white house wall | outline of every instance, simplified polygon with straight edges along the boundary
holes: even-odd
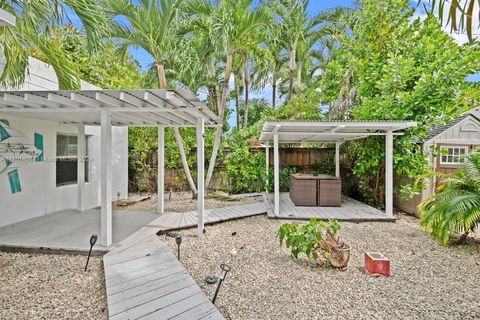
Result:
[[[77,208],[77,184],[56,187],[56,166],[54,161],[49,161],[56,158],[56,133],[64,133],[77,134],[77,127],[68,125],[61,125],[54,122],[26,118],[16,115],[0,113],[0,119],[8,120],[11,127],[23,134],[33,142],[35,133],[43,134],[44,144],[44,156],[47,161],[41,162],[17,163],[11,165],[18,169],[22,191],[12,194],[10,188],[7,170],[0,174],[0,226],[7,225],[61,210]],[[128,195],[128,128],[113,127],[112,132],[112,169],[113,173],[112,186],[113,200],[117,200],[117,193],[124,200]],[[100,127],[92,126],[86,126],[85,131],[87,136],[89,155],[92,159],[90,163],[90,181],[85,186],[85,208],[100,206]],[[58,82],[52,67],[34,58],[29,58],[29,71],[24,84],[17,90],[58,90]],[[97,89],[99,88],[82,81],[82,89]],[[4,60],[0,57],[0,74],[4,65]],[[9,88],[0,88],[1,91]]]

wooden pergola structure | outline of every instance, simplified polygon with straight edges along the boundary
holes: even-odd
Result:
[[[220,118],[188,90],[171,90],[157,89],[155,90],[86,90],[64,91],[6,91],[0,92],[0,112],[7,114],[29,118],[52,121],[62,124],[78,126],[78,159],[85,158],[86,154],[86,147],[85,126],[101,126],[101,132],[101,238],[101,244],[108,248],[112,243],[112,126],[143,127],[158,127],[158,214],[164,214],[164,184],[165,128],[172,127],[196,127],[197,145],[197,166],[198,178],[197,182],[198,200],[198,235],[202,236],[204,225],[204,197],[205,193],[204,174],[204,128],[221,125]],[[78,188],[77,195],[78,211],[84,211],[85,183],[85,161],[78,161]]]
[[[266,148],[266,171],[268,177],[269,163],[269,145],[273,140],[274,156],[274,212],[275,216],[279,216],[280,210],[280,184],[279,155],[279,144],[313,144],[328,143],[335,144],[335,173],[336,177],[340,178],[340,145],[344,142],[365,138],[371,136],[385,136],[386,141],[385,174],[385,202],[386,214],[389,218],[393,216],[393,139],[394,135],[403,135],[401,131],[407,128],[416,126],[416,123],[411,121],[267,121],[264,125],[260,137],[260,141],[264,143]]]

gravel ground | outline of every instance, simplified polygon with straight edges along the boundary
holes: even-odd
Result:
[[[166,193],[165,208],[165,212],[188,212],[197,210],[197,200],[192,198],[191,192],[175,192],[169,201],[169,195]],[[139,200],[146,197],[150,197],[150,199],[132,204],[127,206],[121,206],[115,205],[113,209],[118,210],[147,211],[153,211],[157,210],[157,194],[139,193],[133,193],[129,195],[128,201],[132,201]],[[235,196],[228,201],[209,198],[205,198],[205,208],[209,209],[249,204],[263,201],[261,196]]]
[[[284,221],[272,220],[259,216],[205,227],[207,231],[202,240],[195,237],[196,230],[183,230],[182,262],[209,297],[213,296],[214,286],[205,285],[204,276],[218,274],[220,263],[227,263],[232,267],[217,299],[217,305],[225,317],[232,319],[480,319],[480,247],[478,243],[446,248],[441,246],[420,229],[416,219],[402,216],[397,223],[343,223],[340,234],[353,247],[348,271],[315,268],[305,260],[293,261],[286,249],[280,248],[276,236],[278,228]],[[379,251],[391,259],[393,275],[389,278],[377,278],[367,275],[363,270],[363,251]],[[161,236],[160,238],[175,250],[174,239]]]
[[[10,253],[0,252],[0,319],[107,319],[107,312],[105,286],[103,271],[103,263],[101,257],[91,257],[88,272],[83,271],[86,260],[86,256],[42,254]]]

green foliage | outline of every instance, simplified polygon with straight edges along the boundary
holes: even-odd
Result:
[[[248,106],[248,126],[253,126],[255,125],[271,113],[272,109],[269,102],[262,98],[263,99],[250,99]],[[239,107],[239,113],[240,119],[244,119],[244,107],[245,105],[243,100]]]
[[[227,140],[227,145],[230,151],[225,158],[225,171],[223,172],[229,183],[228,190],[235,193],[250,192],[259,192],[265,189],[264,183],[266,174],[265,169],[265,153],[252,150],[251,141],[258,138],[260,133],[258,128],[254,127],[248,127],[231,133]]]
[[[342,226],[335,220],[330,220],[327,224],[314,218],[311,218],[308,224],[302,225],[295,223],[281,225],[278,232],[278,236],[281,247],[284,243],[286,247],[290,249],[292,258],[298,259],[298,256],[303,253],[310,259],[312,258],[316,259],[319,253],[324,255],[328,253],[321,251],[321,242],[326,239],[328,233],[335,235]]]
[[[95,53],[89,53],[87,45],[87,36],[82,34],[73,25],[68,25],[63,28],[55,28],[51,40],[65,55],[68,60],[74,64],[80,75],[81,79],[105,89],[136,89],[141,88],[142,74],[140,73],[138,64],[129,54],[125,57],[124,61],[120,61],[115,52],[114,44],[110,42],[103,43]],[[40,51],[36,56],[41,60],[45,60]]]
[[[317,90],[313,89],[308,89],[300,94],[295,96],[273,112],[271,116],[273,119],[280,120],[321,120],[325,119],[321,109],[321,100],[322,96]]]
[[[423,21],[413,19],[414,10],[410,9],[407,1],[399,0],[367,0],[362,2],[361,10],[357,15],[357,22],[354,27],[352,37],[345,37],[342,42],[342,47],[336,51],[335,59],[328,64],[323,77],[321,89],[325,102],[334,104],[343,88],[343,92],[357,92],[355,101],[346,114],[339,117],[355,120],[412,120],[417,122],[418,126],[407,131],[405,136],[395,137],[394,150],[394,165],[396,174],[414,178],[430,170],[418,142],[426,134],[431,127],[448,121],[458,114],[459,109],[454,102],[466,87],[465,80],[466,76],[479,70],[480,53],[477,47],[457,45],[451,37],[443,32],[441,24],[430,16]],[[353,172],[358,178],[360,191],[364,201],[379,207],[383,206],[384,192],[384,176],[385,139],[381,137],[373,137],[349,143],[349,162],[354,163]],[[354,74],[349,84],[344,83],[348,72]]]
[[[463,239],[472,231],[480,225],[480,153],[475,153],[466,159],[465,164],[460,168],[456,174],[443,177],[439,188],[435,194],[425,200],[420,206],[420,211],[422,215],[421,223],[427,230],[431,231],[433,237],[446,245],[452,236],[459,233],[463,233]]]
[[[297,168],[292,166],[284,165],[280,172],[280,191],[283,192],[287,192],[289,191],[290,179],[290,175],[296,173],[297,173]]]

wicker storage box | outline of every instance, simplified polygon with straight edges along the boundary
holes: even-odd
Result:
[[[290,176],[290,196],[293,203],[297,206],[317,206],[317,180],[298,179],[293,176]]]
[[[318,181],[318,206],[325,207],[341,207],[341,180],[337,179],[323,180],[323,179]]]

